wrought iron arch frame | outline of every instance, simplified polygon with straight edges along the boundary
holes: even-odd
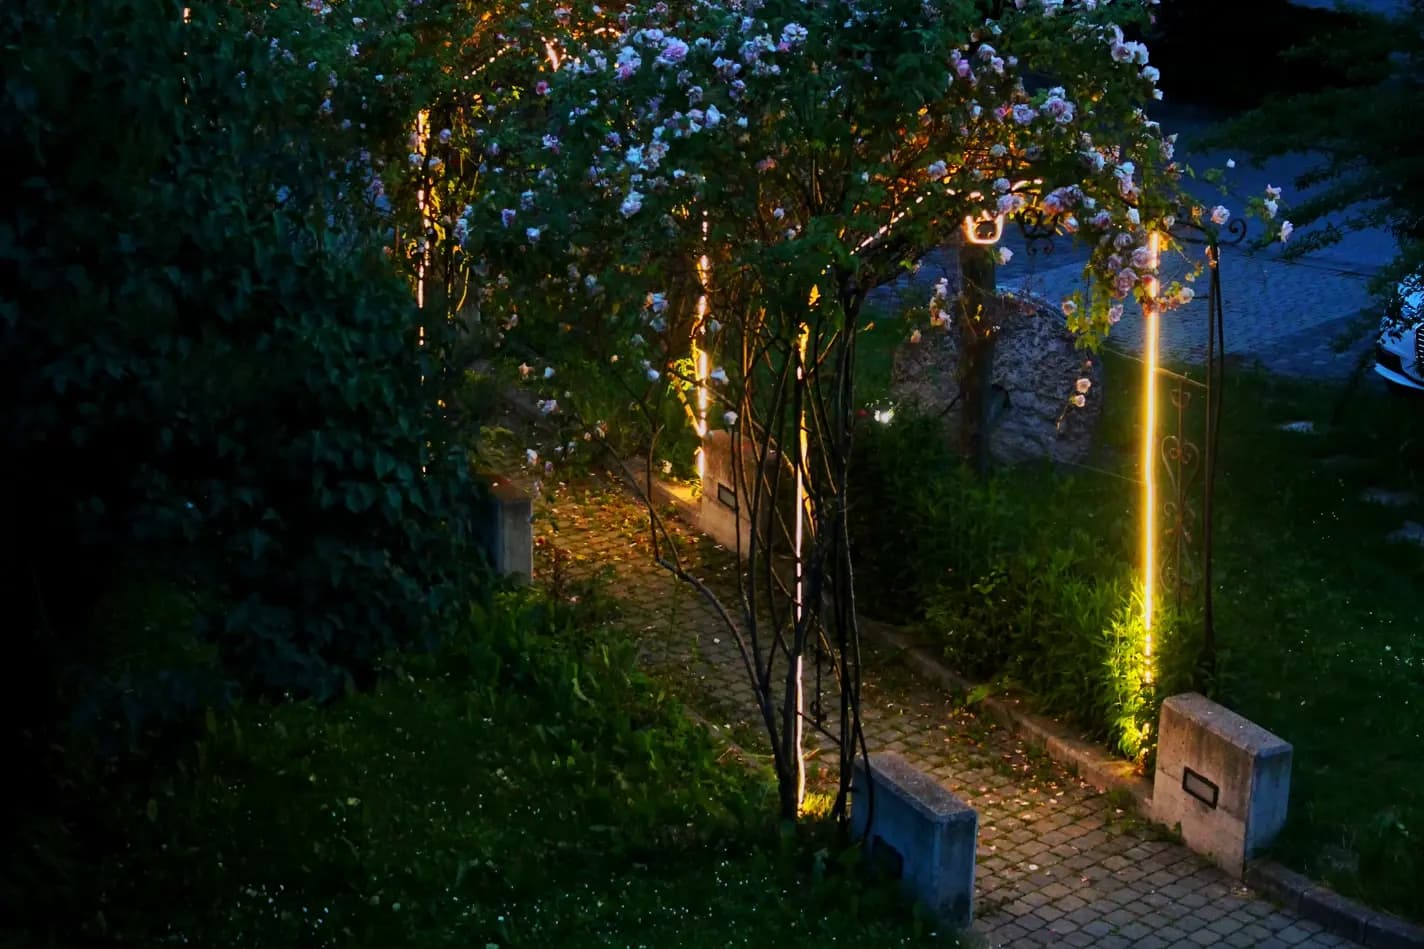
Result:
[[[1221,248],[1238,246],[1246,240],[1248,229],[1244,219],[1234,218],[1220,228],[1199,223],[1199,211],[1184,207],[1169,235],[1177,243],[1203,247],[1208,275],[1207,310],[1208,333],[1204,379],[1198,379],[1158,366],[1157,375],[1175,383],[1169,397],[1176,416],[1175,427],[1159,437],[1153,431],[1142,436],[1158,440],[1156,457],[1167,473],[1167,491],[1163,492],[1157,516],[1166,523],[1161,538],[1166,548],[1155,577],[1143,578],[1146,583],[1158,581],[1171,592],[1179,611],[1186,596],[1200,584],[1202,609],[1202,648],[1194,684],[1205,691],[1216,675],[1216,651],[1213,572],[1214,560],[1214,505],[1225,366],[1225,345],[1220,263]],[[1014,217],[1030,257],[1052,255],[1060,217],[1037,208],[1027,208]],[[1204,400],[1204,424],[1200,444],[1192,439],[1187,422],[1193,399],[1197,394]],[[1193,496],[1200,487],[1200,510],[1194,507]],[[1200,535],[1192,533],[1199,517]]]

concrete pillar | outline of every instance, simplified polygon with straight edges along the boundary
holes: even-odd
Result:
[[[887,752],[871,755],[868,774],[864,759],[857,758],[853,767],[852,827],[858,836],[865,836],[868,857],[873,865],[884,867],[899,876],[907,890],[953,927],[966,928],[972,924],[975,862],[977,842],[977,812],[933,778],[917,769],[897,753]],[[873,814],[871,797],[865,789],[873,784]]]
[[[503,476],[488,475],[484,477],[488,490],[488,497],[484,504],[481,531],[486,553],[494,570],[500,575],[510,575],[527,584],[533,577],[533,563],[532,498]]]
[[[1237,877],[1244,876],[1244,863],[1274,840],[1286,821],[1293,750],[1290,744],[1239,715],[1195,692],[1168,697],[1161,708],[1152,811],[1154,820],[1179,829],[1187,847],[1204,854]]]

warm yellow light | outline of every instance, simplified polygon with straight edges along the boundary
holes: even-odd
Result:
[[[694,342],[692,348],[694,359],[696,382],[697,386],[695,431],[700,439],[705,439],[708,432],[707,418],[709,403],[709,394],[708,387],[710,372],[709,354]],[[695,453],[699,480],[704,476],[703,448],[699,446]]]
[[[1005,219],[1004,215],[975,217],[970,215],[965,217],[963,227],[965,240],[970,243],[980,245],[990,245],[997,244],[1001,238]],[[981,233],[980,227],[989,224],[993,225],[992,234]]]
[[[1143,387],[1143,427],[1141,435],[1143,493],[1142,502],[1143,569],[1144,679],[1150,685],[1153,677],[1153,625],[1156,536],[1156,519],[1155,440],[1157,408],[1156,404],[1160,310],[1158,304],[1159,285],[1157,275],[1159,260],[1159,235],[1154,231],[1149,235],[1150,273],[1145,282],[1147,300],[1143,307],[1144,314],[1145,362]]]
[[[709,404],[710,359],[708,354],[698,343],[699,334],[705,334],[709,308],[707,292],[710,264],[708,256],[704,254],[697,259],[696,268],[701,289],[697,303],[692,335],[691,351],[693,357],[697,391],[694,429],[700,440],[705,440],[708,433],[707,417]],[[695,452],[696,469],[699,482],[705,477],[705,454],[703,445],[699,444]],[[707,239],[708,223],[704,215],[702,225],[703,241]]]
[[[805,607],[804,590],[805,585],[803,551],[805,518],[807,498],[805,475],[808,463],[809,442],[804,409],[798,421],[798,462],[795,481],[794,553],[795,559],[794,614],[797,625],[801,623]],[[803,752],[802,723],[804,719],[803,658],[799,652],[795,661],[796,704],[795,745],[797,760],[797,800],[799,805],[805,800],[805,758]],[[809,329],[804,323],[799,331],[797,378],[804,381]]]
[[[421,215],[422,226],[419,249],[420,255],[417,264],[416,285],[417,307],[422,310],[425,304],[426,252],[425,242],[430,231],[430,220],[423,179],[417,191],[417,200]],[[416,120],[416,136],[419,153],[423,159],[427,154],[429,131],[429,110],[419,110]],[[423,345],[424,331],[423,325],[420,329],[420,337]]]

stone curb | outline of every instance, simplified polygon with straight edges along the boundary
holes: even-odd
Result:
[[[1424,928],[1342,896],[1327,887],[1270,860],[1261,858],[1246,865],[1244,883],[1336,935],[1354,940],[1369,949],[1424,949]],[[1083,739],[1061,724],[1027,711],[1018,697],[988,695],[978,703],[999,725],[1018,734],[1091,785],[1103,791],[1117,790],[1129,793],[1141,815],[1152,819],[1152,785],[1148,779],[1135,773],[1132,764]],[[899,652],[913,672],[952,691],[969,692],[981,686],[948,669],[932,651],[917,643],[901,628],[863,618],[858,621],[862,631],[877,637]],[[695,528],[697,512],[654,477],[652,500],[659,505],[675,505],[679,516]]]
[[[1051,759],[1068,767],[1087,783],[1102,790],[1120,790],[1129,793],[1143,815],[1151,815],[1151,782],[1134,772],[1132,764],[1079,737],[1064,725],[1026,711],[1018,698],[990,695],[977,703],[1002,726],[1023,736],[1029,744],[1046,752]],[[861,618],[859,625],[862,630],[880,638],[900,652],[909,666],[922,676],[957,691],[971,691],[979,685],[966,679],[944,666],[930,651],[915,643],[902,631],[884,624]]]
[[[1268,859],[1259,859],[1246,865],[1244,883],[1334,934],[1349,938],[1371,949],[1424,949],[1424,928],[1342,896],[1327,887]],[[1060,724],[1025,711],[1016,698],[989,696],[979,703],[1004,727],[1021,734],[1055,761],[1068,767],[1088,783],[1103,790],[1122,789],[1131,794],[1140,812],[1151,819],[1151,783],[1133,772],[1131,764],[1077,737]],[[899,651],[913,670],[924,677],[956,691],[970,691],[978,685],[949,670],[928,650],[914,643],[903,631],[872,621],[860,620],[861,629],[880,638]]]
[[[1326,887],[1271,860],[1261,859],[1252,862],[1246,866],[1245,883],[1300,915],[1321,925],[1329,932],[1348,938],[1372,949],[1424,949],[1424,928],[1343,897]]]
[[[640,500],[644,494],[657,507],[664,508],[672,506],[686,525],[695,529],[698,527],[699,510],[696,504],[675,492],[661,479],[654,476],[650,493],[644,483],[646,476],[646,467],[643,457],[634,457],[612,462],[607,469],[627,491]]]

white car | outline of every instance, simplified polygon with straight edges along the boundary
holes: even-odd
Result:
[[[1416,290],[1405,295],[1402,320],[1385,322],[1377,341],[1375,353],[1375,371],[1396,389],[1424,394],[1424,304],[1424,291]]]

